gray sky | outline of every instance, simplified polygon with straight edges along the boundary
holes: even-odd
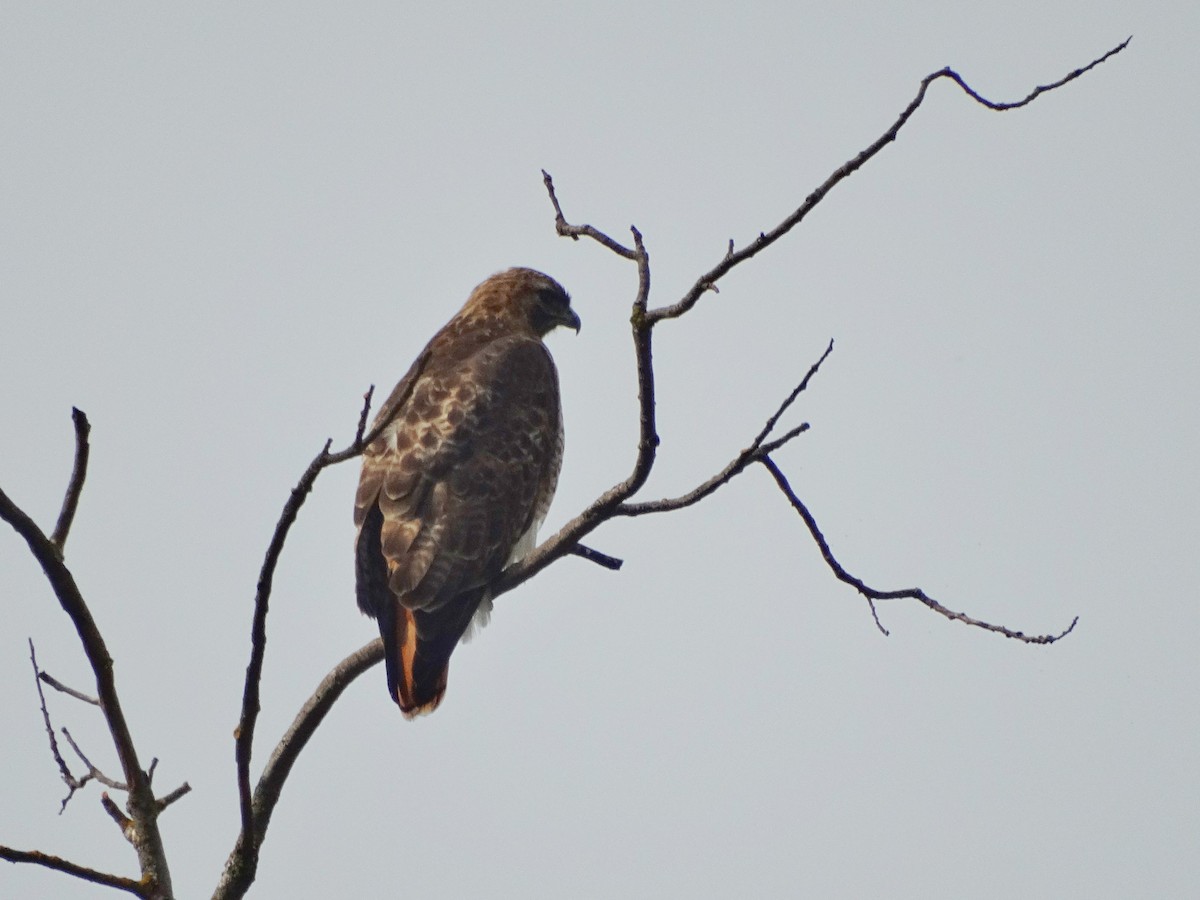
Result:
[[[989,113],[941,82],[895,144],[837,190],[783,243],[735,272],[687,318],[658,333],[662,450],[645,500],[691,488],[743,447],[832,336],[837,348],[792,417],[814,427],[778,457],[846,566],[878,588],[921,586],[954,609],[1035,633],[1080,626],[1058,646],[1033,648],[949,622],[908,600],[880,605],[886,639],[857,595],[834,579],[765,471],[753,469],[700,507],[669,517],[612,523],[589,542],[627,561],[619,575],[568,558],[499,603],[490,628],[455,655],[447,701],[432,718],[403,722],[373,669],[342,700],[295,768],[269,833],[254,896],[575,897],[1177,897],[1197,883],[1198,396],[1196,276],[1198,9],[1194,3],[1030,2],[764,5],[749,12],[690,4],[507,4],[490,12],[425,4],[6,4],[0,14],[0,376],[0,486],[49,527],[70,468],[72,404],[92,417],[93,462],[67,558],[106,634],[141,755],[160,758],[155,784],[195,788],[163,821],[180,897],[208,896],[237,831],[233,744],[257,566],[287,493],[326,437],[348,442],[368,383],[387,390],[477,281],[511,264],[541,267],[572,290],[584,330],[550,338],[562,379],[568,446],[551,528],[629,471],[636,422],[627,322],[635,272],[599,246],[556,238],[539,168],[552,171],[568,216],[625,236],[635,222],[651,250],[655,303],[673,302],[726,248],[772,226],[891,123],[926,74],[950,63],[986,96],[1014,100],[1135,35],[1125,54],[1021,112]],[[33,636],[44,668],[82,689],[91,685],[74,633],[18,537],[0,533],[0,704],[5,720],[0,840],[132,876],[136,860],[89,790],[57,816],[62,787],[46,747],[24,641]],[[325,671],[375,633],[353,604],[350,512],[356,465],[324,474],[289,542],[274,591],[257,758],[260,762]],[[30,867],[2,867],[0,895],[37,898],[113,895]],[[50,710],[110,772],[118,769],[94,711],[53,695]]]

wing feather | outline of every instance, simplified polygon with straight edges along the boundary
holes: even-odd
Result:
[[[362,521],[368,508],[377,507],[383,515],[380,538],[393,592],[414,607],[435,608],[467,588],[479,586],[499,574],[520,538],[545,514],[561,458],[560,418],[556,374],[548,352],[541,342],[520,336],[491,342],[458,368],[439,373],[435,364],[419,376],[407,403],[386,431],[366,450],[356,505],[356,520]]]

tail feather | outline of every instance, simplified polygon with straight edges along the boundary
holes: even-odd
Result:
[[[449,659],[468,626],[482,598],[482,592],[472,592],[436,610],[411,610],[396,602],[391,603],[378,620],[384,644],[389,693],[407,719],[433,712],[442,701],[447,686]]]

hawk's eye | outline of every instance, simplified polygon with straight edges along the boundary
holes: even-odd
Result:
[[[551,288],[543,288],[538,291],[539,304],[548,311],[560,311],[569,305],[569,300],[562,292]]]

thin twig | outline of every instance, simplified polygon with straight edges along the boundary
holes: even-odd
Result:
[[[98,699],[82,692],[65,685],[43,670],[38,675],[40,681],[60,692],[88,704],[99,707],[100,703]]]
[[[838,579],[850,585],[869,600],[914,599],[946,618],[989,631],[1030,644],[1052,644],[1071,632],[1078,621],[1077,616],[1066,629],[1058,634],[1032,635],[971,617],[965,614],[951,610],[929,596],[921,588],[909,588],[884,591],[872,588],[846,570],[834,556],[814,517],[792,489],[786,477],[770,457],[765,457],[759,461],[770,473],[781,491],[806,524],[826,563]]]
[[[369,417],[375,387],[372,383],[364,394],[363,401],[363,406],[360,412],[360,416],[355,435],[355,439],[352,446],[364,447],[364,435]]]
[[[831,338],[824,352],[810,367],[798,385],[793,389],[768,420],[755,439],[754,446],[761,446],[763,441],[771,434],[780,419],[801,393],[805,391],[812,379],[816,375],[827,358],[832,354],[834,347],[834,340]]]
[[[600,552],[581,544],[577,544],[568,551],[569,554],[580,557],[610,570],[617,571],[623,566],[623,560]]]
[[[169,806],[180,799],[191,791],[191,787],[189,783],[185,782],[177,788],[160,798],[156,801],[159,812],[164,810]]]
[[[638,251],[624,246],[607,235],[590,225],[577,226],[568,224],[563,214],[555,189],[551,175],[542,169],[543,181],[555,211],[556,232],[561,236],[569,237],[577,241],[583,236],[590,238],[600,243],[613,252],[629,260],[636,260]]]
[[[82,751],[69,732],[64,726],[61,730],[64,736],[76,754],[88,769],[91,778],[115,790],[128,791],[129,788],[127,784],[113,780],[95,766]]]
[[[1095,68],[1126,48],[1132,40],[1132,35],[1123,42],[1087,65],[1077,69],[1055,82],[1038,86],[1019,102],[996,102],[987,99],[971,88],[959,74],[949,67],[943,69],[929,77],[930,81],[938,77],[948,77],[957,83],[961,89],[977,102],[992,110],[1005,111],[1019,108],[1028,105],[1040,95],[1063,86]]]
[[[881,633],[885,636],[890,636],[890,631],[885,627],[883,625],[879,617],[876,605],[873,598],[868,597],[867,601],[876,626]]]
[[[63,781],[68,787],[69,792],[60,803],[60,816],[76,792],[85,786],[92,776],[85,775],[80,779],[75,778],[59,749],[54,730],[48,711],[44,693],[41,687],[41,677],[44,673],[39,668],[36,658],[36,651],[31,637],[29,642],[31,664],[35,674],[35,682],[44,723],[52,754]]]
[[[765,456],[776,451],[788,443],[795,438],[809,430],[810,426],[806,421],[786,432],[778,438],[774,440],[766,442],[759,447],[757,453],[755,454],[756,458]]]
[[[778,406],[755,437],[749,446],[744,449],[720,471],[690,491],[677,497],[636,503],[628,502],[622,503],[614,514],[633,517],[642,515],[672,511],[690,506],[701,501],[729,482],[761,457],[778,449],[810,428],[808,423],[803,423],[791,429],[775,441],[765,442],[783,415],[801,393],[806,390],[811,380],[833,351],[832,339],[823,354],[812,364],[801,381]]]
[[[550,176],[543,170],[543,179],[556,214],[556,232],[576,239],[586,235],[622,257],[639,262],[639,287],[631,318],[639,384],[639,442],[637,458],[632,475],[610,489],[518,563],[505,570],[493,586],[493,597],[511,590],[565,554],[585,536],[613,515],[632,515],[678,508],[695,503],[755,461],[774,467],[768,455],[805,430],[799,425],[777,440],[745,450],[721,472],[683,497],[646,504],[625,502],[643,486],[653,466],[659,438],[655,429],[654,386],[651,337],[656,323],[680,317],[692,309],[703,293],[715,290],[717,282],[734,267],[758,254],[788,233],[841,182],[863,166],[893,140],[923,102],[931,82],[943,77],[951,78],[966,90],[970,86],[952,70],[944,69],[922,78],[917,94],[889,128],[877,140],[836,170],[791,214],[772,230],[764,233],[739,251],[732,240],[721,262],[698,278],[681,300],[666,307],[648,308],[649,262],[640,233],[634,228],[635,250],[631,250],[589,225],[578,226],[567,223]],[[1017,106],[1026,104],[1039,95],[1071,81],[1127,47],[1127,41],[1054,84],[1039,87]],[[951,618],[975,623],[964,614],[954,613],[922,594],[916,598]],[[1017,632],[984,623],[976,624],[1025,640],[1032,640]],[[983,100],[975,91],[967,90],[972,99]],[[787,400],[778,414],[791,402]],[[769,421],[767,431],[775,426]]]

